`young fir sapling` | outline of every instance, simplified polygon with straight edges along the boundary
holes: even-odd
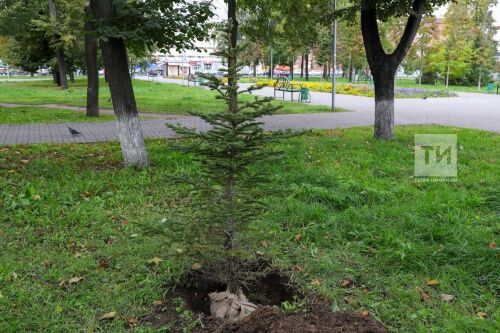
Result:
[[[204,120],[210,126],[208,131],[200,131],[178,125],[169,125],[174,131],[186,139],[181,149],[193,155],[200,168],[200,181],[197,185],[196,190],[207,204],[203,206],[203,223],[211,227],[205,229],[211,233],[205,239],[218,242],[222,248],[224,266],[217,278],[225,282],[227,286],[227,295],[213,295],[212,301],[222,298],[229,302],[236,301],[251,308],[243,294],[243,286],[251,274],[245,271],[244,262],[238,257],[244,245],[238,242],[246,238],[245,228],[258,217],[258,213],[263,207],[261,199],[265,192],[261,186],[270,180],[265,168],[266,162],[279,157],[279,153],[271,149],[269,144],[289,134],[281,132],[266,132],[263,128],[263,124],[259,119],[263,116],[271,115],[281,108],[271,104],[272,98],[254,98],[249,101],[238,98],[242,94],[248,94],[259,88],[253,86],[244,90],[239,90],[238,81],[238,56],[244,48],[236,44],[234,24],[231,19],[224,35],[225,42],[222,49],[215,54],[228,60],[227,80],[213,76],[202,75],[206,80],[205,85],[218,93],[217,98],[225,101],[226,109],[215,113],[196,112],[190,113]],[[222,312],[230,313],[231,304],[225,304],[229,307]],[[219,307],[211,312],[221,312]]]

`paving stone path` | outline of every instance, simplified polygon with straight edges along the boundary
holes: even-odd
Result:
[[[396,125],[415,124],[437,124],[486,130],[500,133],[500,95],[495,95],[459,93],[459,97],[451,98],[434,98],[425,100],[417,99],[405,99],[396,101]],[[117,131],[115,122],[101,122],[99,123],[40,124],[14,125],[0,125],[0,145],[47,143],[84,143],[113,141],[117,140]],[[373,125],[374,119],[373,111],[374,107],[372,98],[339,95],[338,100],[338,106],[354,112],[280,115],[262,118],[267,130],[290,129],[329,129]],[[167,123],[180,123],[187,126],[205,130],[207,125],[195,117],[149,113],[142,115],[142,128],[146,138],[162,138],[173,137],[174,133],[164,125]],[[317,104],[330,105],[330,95],[325,93],[312,93],[313,103]],[[82,112],[83,108],[54,105],[45,105],[42,107],[53,107],[71,109],[77,112]],[[271,88],[265,88],[255,93],[264,96],[270,96],[273,92]],[[68,125],[77,130],[83,134],[75,137],[69,133]],[[180,84],[179,80],[165,80],[164,82]],[[4,107],[13,107],[19,105],[7,104],[0,104]],[[112,113],[112,110],[103,110],[103,113]]]

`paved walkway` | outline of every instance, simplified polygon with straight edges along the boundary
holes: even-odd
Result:
[[[494,95],[474,93],[457,93],[459,97],[418,99],[395,99],[395,119],[396,125],[415,124],[438,124],[486,130],[500,132],[500,95]],[[286,119],[293,122],[293,119],[301,118],[306,127],[319,126],[319,128],[346,127],[354,125],[372,125],[374,121],[374,98],[346,95],[337,95],[337,107],[354,111],[347,113],[288,115]],[[327,93],[312,92],[312,104],[331,106],[331,94]],[[267,87],[254,92],[255,95],[266,96],[273,96],[273,88]],[[182,84],[182,80],[156,78],[155,82]],[[247,88],[251,84],[240,84],[241,88]],[[137,77],[138,79],[147,80],[147,77]]]
[[[439,124],[480,129],[500,132],[500,95],[473,94],[461,93],[455,98],[405,99],[396,99],[396,124]],[[15,125],[0,125],[0,145],[43,143],[85,143],[117,140],[117,130],[114,122],[97,123],[45,124]],[[281,115],[263,118],[267,130],[288,129],[319,129],[346,128],[356,126],[373,125],[374,119],[374,103],[372,98],[338,95],[338,106],[354,112]],[[178,116],[151,114],[146,116],[157,117],[153,120],[142,120],[142,127],[145,137],[152,138],[172,137],[174,133],[166,127],[164,123],[181,123],[187,126],[202,129],[206,128],[205,124],[197,118],[186,116]],[[329,105],[331,98],[329,94],[312,92],[313,103]],[[272,88],[265,88],[254,93],[263,96],[272,96],[273,92]],[[68,125],[82,133],[81,136],[74,137],[69,133]],[[172,80],[158,79],[158,81],[180,84],[181,80]],[[54,107],[54,105],[45,105],[45,107]],[[76,112],[82,108],[74,108]]]

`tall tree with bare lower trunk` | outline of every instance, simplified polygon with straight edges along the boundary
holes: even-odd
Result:
[[[394,135],[394,87],[396,71],[407,53],[418,31],[423,14],[432,11],[433,5],[442,5],[450,0],[403,0],[399,1],[389,0],[359,0],[361,12],[361,26],[368,63],[374,78],[375,88],[375,137],[379,139],[391,139]],[[382,44],[378,23],[392,17],[405,16],[406,14],[408,18],[403,34],[395,50],[391,54],[386,53]]]
[[[153,0],[135,1],[91,0],[90,3],[95,31],[99,39],[102,51],[106,76],[109,83],[114,110],[117,117],[118,133],[126,166],[144,167],[149,164],[147,152],[145,146],[131,79],[129,69],[127,49],[137,55],[144,54],[152,50],[167,52],[173,48],[178,50],[197,49],[196,42],[202,40],[207,40],[210,35],[209,31],[213,26],[209,19],[213,16],[211,1],[205,0],[195,2],[188,0]]]
[[[60,84],[62,89],[68,89],[67,68],[65,59],[64,54],[63,46],[61,44],[60,36],[56,34],[55,38],[56,50],[56,57],[60,78]],[[51,21],[53,21],[54,25],[57,25],[57,10],[55,0],[48,0],[49,12]]]
[[[85,8],[85,14],[86,18],[85,23],[85,56],[87,71],[87,104],[86,108],[87,116],[92,117],[99,117],[99,84],[98,61],[98,42],[91,19],[92,11],[89,4]]]
[[[142,130],[140,122],[131,79],[129,72],[127,51],[124,40],[120,38],[109,38],[100,41],[101,45],[104,63],[108,77],[111,97],[115,115],[117,119],[118,133],[124,160],[125,166],[144,167],[149,166],[149,161]],[[113,20],[116,16],[116,10],[112,0],[91,0],[90,4],[92,12],[96,18],[104,21]]]

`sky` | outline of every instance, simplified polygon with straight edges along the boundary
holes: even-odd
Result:
[[[224,0],[214,0],[214,3],[217,9],[217,14],[222,20],[225,16],[227,12],[226,8],[227,8],[226,4],[225,4]],[[500,4],[499,4],[493,9],[493,13],[498,26],[500,26]],[[437,9],[435,13],[438,16],[442,16],[446,10],[446,6],[443,7],[438,9]],[[497,35],[497,39],[500,43],[500,29]]]

